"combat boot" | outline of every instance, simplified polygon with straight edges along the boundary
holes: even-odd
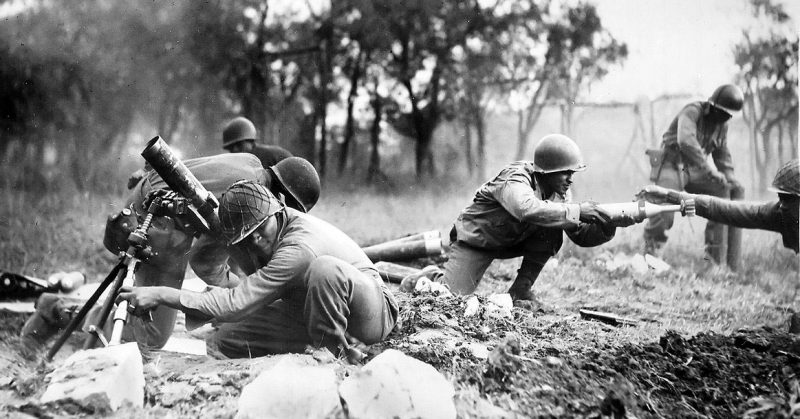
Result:
[[[543,305],[535,296],[531,289],[534,281],[529,278],[518,276],[515,280],[508,292],[512,299],[513,305],[516,307],[535,312],[544,312],[545,310]]]

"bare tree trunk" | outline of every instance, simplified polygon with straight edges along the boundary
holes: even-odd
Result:
[[[481,109],[477,109],[474,113],[477,138],[477,148],[476,152],[477,156],[477,175],[479,179],[484,179],[486,176],[486,148],[485,117],[484,113]]]
[[[355,128],[353,113],[355,99],[357,95],[358,83],[360,76],[362,64],[362,54],[360,51],[354,61],[354,67],[350,79],[350,88],[347,101],[347,117],[343,141],[341,145],[338,168],[338,174],[341,175],[346,168],[350,145],[354,136]]]
[[[328,45],[327,40],[322,40],[320,47],[320,51],[318,54],[318,64],[320,79],[319,94],[316,112],[318,116],[317,122],[320,126],[320,146],[318,152],[318,170],[320,177],[324,177],[326,172],[327,160],[327,128],[326,124],[327,112],[328,63],[327,56]]]
[[[515,155],[515,160],[523,160],[526,151],[528,146],[529,135],[524,128],[524,121],[525,111],[521,110],[517,112],[517,135],[518,133],[517,149]]]
[[[758,167],[758,187],[757,191],[763,191],[767,189],[769,174],[770,171],[768,167],[769,164],[772,160],[772,151],[768,140],[771,134],[772,128],[772,124],[768,124],[761,133],[761,143],[763,147],[763,159]]]
[[[466,167],[468,175],[469,175],[471,179],[474,173],[473,167],[474,163],[472,151],[472,135],[471,122],[467,119],[463,120],[464,132],[464,143],[465,159]]]
[[[380,123],[382,119],[382,110],[383,102],[381,97],[375,91],[373,100],[371,101],[374,114],[374,119],[370,131],[370,140],[371,146],[369,164],[367,171],[367,183],[375,183],[380,177],[380,156],[379,151],[380,129]]]

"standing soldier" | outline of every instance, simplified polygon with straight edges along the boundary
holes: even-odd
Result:
[[[597,246],[614,238],[616,226],[610,220],[609,215],[594,202],[571,203],[571,188],[573,174],[586,168],[579,148],[573,140],[563,135],[553,134],[543,137],[535,148],[533,161],[520,161],[509,164],[497,176],[480,187],[472,201],[459,215],[451,232],[451,250],[442,281],[456,294],[468,294],[474,292],[484,273],[494,259],[504,259],[522,256],[523,260],[515,280],[509,291],[515,305],[525,308],[535,308],[536,302],[531,288],[548,259],[555,255],[562,245],[564,233],[579,246]],[[621,224],[630,225],[633,220],[625,220]]]
[[[288,150],[278,146],[256,144],[257,132],[254,124],[248,119],[244,117],[236,117],[227,123],[223,131],[223,148],[229,152],[234,153],[249,153],[254,155],[260,159],[264,168],[273,166],[283,159],[293,156]]]
[[[728,120],[743,107],[743,94],[739,88],[730,84],[719,86],[707,101],[696,101],[685,106],[674,119],[664,135],[661,150],[648,150],[652,167],[650,180],[660,186],[672,189],[727,198],[735,189],[737,195],[741,195],[743,186],[735,179],[732,160],[727,144]],[[674,213],[665,213],[649,218],[644,230],[645,253],[656,254],[668,240],[665,231],[672,227],[674,220]],[[721,263],[724,235],[724,226],[716,222],[709,220],[705,230],[705,249],[707,257],[716,263]],[[707,158],[710,153],[715,165],[708,164]]]

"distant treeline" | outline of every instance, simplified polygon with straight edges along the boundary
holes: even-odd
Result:
[[[627,46],[605,30],[593,4],[581,2],[556,7],[540,0],[336,0],[331,3],[235,0],[151,2],[33,0],[7,3],[0,32],[0,157],[5,185],[15,188],[36,188],[68,182],[79,190],[115,188],[123,172],[137,165],[136,148],[157,133],[191,156],[220,152],[220,129],[231,116],[244,115],[254,121],[265,142],[278,144],[312,161],[324,177],[357,174],[372,182],[386,177],[381,167],[382,147],[390,136],[409,136],[416,175],[422,181],[438,174],[433,153],[434,131],[444,120],[461,127],[463,155],[471,176],[485,176],[487,115],[499,108],[517,115],[517,157],[522,157],[544,106],[556,104],[562,108],[562,132],[571,132],[573,109],[589,83],[604,76],[627,57]],[[794,73],[794,103],[796,115],[796,66],[797,38],[788,43],[795,60],[787,68]],[[767,1],[754,0],[754,7],[769,8],[776,21],[783,10]],[[758,81],[767,76],[742,68]],[[752,97],[764,87],[747,90]]]

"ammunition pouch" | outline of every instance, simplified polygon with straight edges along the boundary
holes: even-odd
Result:
[[[660,149],[647,149],[644,153],[648,156],[651,168],[649,179],[652,182],[657,182],[660,176],[663,167],[665,154],[666,154],[663,149],[659,148]]]

